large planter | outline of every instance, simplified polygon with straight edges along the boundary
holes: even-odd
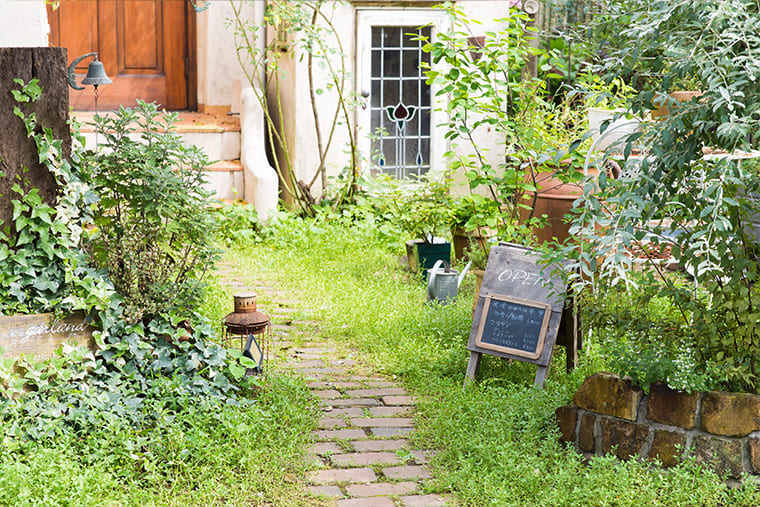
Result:
[[[572,404],[560,407],[555,411],[562,439],[582,453],[601,455],[612,453],[621,459],[640,459],[657,462],[666,467],[675,466],[689,456],[711,468],[718,474],[738,479],[742,474],[760,475],[760,419],[756,416],[760,410],[760,396],[752,394],[719,392],[689,393],[674,390],[661,383],[652,384],[648,395],[629,381],[609,373],[597,373],[585,379],[573,397]]]
[[[594,149],[600,151],[605,151],[611,147],[618,147],[622,152],[622,146],[628,136],[638,131],[641,126],[641,122],[636,119],[621,117],[613,121],[615,114],[625,112],[623,109],[608,110],[597,108],[589,108],[587,114],[589,126],[589,130],[591,131]],[[609,121],[604,132],[600,132],[601,126],[605,121]]]
[[[582,183],[564,183],[551,172],[537,172],[536,181],[537,192],[526,192],[522,198],[522,202],[528,205],[528,209],[521,207],[518,214],[522,223],[533,217],[546,217],[547,222],[543,228],[534,228],[532,232],[538,244],[555,239],[562,244],[569,236],[570,224],[566,222],[565,216],[571,212],[574,201],[584,194]],[[599,172],[594,168],[589,168],[589,174],[596,176]]]

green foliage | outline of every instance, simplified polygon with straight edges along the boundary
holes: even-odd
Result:
[[[230,204],[224,204],[215,211],[216,216],[218,223],[217,227],[218,231],[217,238],[226,246],[231,246],[235,244],[251,242],[259,240],[266,236],[266,229],[259,220],[255,207],[251,204],[234,203]]]
[[[560,443],[553,411],[559,406],[569,403],[580,382],[590,373],[610,368],[606,350],[594,337],[585,343],[577,371],[565,374],[562,348],[557,348],[545,390],[534,388],[535,365],[483,356],[478,381],[464,389],[462,383],[469,355],[466,345],[472,322],[473,277],[467,276],[456,303],[444,306],[426,303],[425,290],[419,279],[402,272],[382,233],[353,219],[355,226],[333,213],[309,219],[298,218],[281,221],[272,239],[227,254],[242,268],[243,280],[259,280],[263,273],[276,273],[280,289],[297,291],[307,301],[318,301],[311,318],[319,319],[324,340],[358,350],[381,371],[398,376],[418,399],[414,443],[436,451],[429,465],[434,476],[425,492],[453,493],[453,501],[461,505],[630,506],[757,505],[760,497],[752,481],[733,491],[717,476],[692,460],[666,471],[638,461],[620,462],[612,456],[588,460]],[[664,305],[658,312],[667,313]]]
[[[432,242],[432,238],[444,236],[448,233],[452,223],[452,199],[449,194],[450,184],[447,180],[441,180],[437,177],[421,176],[418,183],[395,185],[392,189],[392,195],[388,196],[394,220],[400,230],[407,234],[407,239],[420,239],[426,242]]]
[[[647,122],[644,132],[630,135],[623,152],[627,162],[623,177],[614,181],[600,178],[598,188],[585,196],[573,233],[584,238],[587,246],[581,251],[569,248],[557,251],[554,259],[576,258],[570,278],[578,292],[599,280],[610,286],[637,283],[630,276],[632,261],[623,251],[644,243],[671,244],[674,257],[694,280],[694,285],[679,284],[673,277],[663,276],[661,265],[652,262],[650,267],[661,275],[652,285],[652,292],[668,299],[677,307],[691,338],[698,369],[709,369],[712,362],[721,370],[723,388],[760,392],[760,324],[755,287],[758,277],[756,236],[749,225],[758,210],[755,194],[760,186],[759,176],[728,155],[712,156],[705,151],[727,154],[758,149],[758,137],[749,135],[760,111],[760,83],[755,78],[760,70],[757,6],[755,2],[740,0],[725,2],[707,0],[694,2],[657,2],[635,3],[635,8],[622,16],[629,21],[621,31],[621,46],[610,53],[606,68],[609,77],[629,78],[646,85],[629,104],[629,111],[644,117],[652,107],[665,104],[670,114],[661,121]],[[702,95],[681,104],[665,94],[683,81],[697,83]],[[647,157],[630,157],[635,144],[647,153]]]
[[[524,71],[527,62],[544,52],[532,44],[536,34],[529,17],[519,9],[513,7],[508,18],[494,21],[500,25],[498,30],[485,33],[483,42],[474,46],[472,35],[477,30],[461,8],[448,3],[444,7],[452,22],[452,30],[436,34],[435,40],[426,42],[422,50],[430,53],[431,68],[427,70],[428,83],[438,85],[437,95],[445,98],[444,110],[449,119],[446,137],[454,147],[446,154],[450,161],[450,170],[465,173],[471,190],[488,196],[498,204],[498,235],[501,240],[527,242],[531,236],[531,229],[543,223],[533,214],[531,202],[522,196],[535,192],[551,173],[566,181],[579,181],[581,177],[578,148],[583,141],[584,111],[561,93],[556,103],[549,95],[544,80],[529,77]],[[483,139],[496,143],[497,149],[491,153]]]
[[[710,352],[695,348],[693,336],[695,330],[686,324],[679,310],[668,297],[650,295],[645,290],[636,290],[632,288],[609,287],[581,303],[585,333],[604,350],[608,351],[611,367],[616,374],[632,377],[635,383],[647,391],[652,383],[660,381],[675,389],[690,392],[702,392],[717,389],[722,373],[713,363]]]
[[[213,245],[217,225],[207,211],[210,193],[204,189],[203,169],[209,164],[205,156],[196,146],[186,146],[179,135],[171,130],[177,114],[164,115],[159,113],[156,105],[139,101],[135,109],[122,108],[110,116],[96,116],[95,131],[105,140],[99,149],[86,155],[79,170],[100,198],[93,206],[96,230],[90,238],[94,258],[100,267],[107,269],[111,280],[124,301],[125,318],[132,322],[142,319],[148,320],[159,313],[187,310],[198,305],[202,294],[200,282],[205,272],[213,266],[217,252]]]
[[[55,209],[42,200],[37,189],[31,188],[31,182],[21,178],[11,187],[16,197],[9,196],[13,205],[11,223],[4,224],[0,236],[0,314],[58,311],[86,310],[105,307],[113,292],[111,285],[88,263],[86,255],[77,247],[83,229],[77,215],[77,203],[93,198],[92,194],[82,190],[68,163],[61,160],[61,141],[54,139],[50,128],[38,125],[35,114],[26,115],[22,108],[24,103],[36,101],[42,92],[37,79],[26,84],[16,78],[19,89],[11,90],[19,104],[14,109],[15,115],[23,121],[29,136],[34,138],[40,160],[56,178],[64,189]]]
[[[111,416],[106,409],[95,426],[82,426],[78,433],[60,433],[50,438],[29,441],[14,430],[24,423],[16,417],[22,415],[5,407],[0,433],[0,504],[17,506],[34,505],[199,505],[244,504],[265,502],[275,505],[304,505],[308,502],[293,486],[290,476],[304,472],[303,448],[316,419],[312,400],[304,386],[286,378],[272,376],[260,384],[261,391],[255,402],[236,407],[217,399],[190,395],[175,380],[156,378],[137,399],[138,410],[127,410],[128,417]],[[107,396],[105,392],[94,402],[106,406],[114,400],[121,405],[116,392]],[[140,415],[139,425],[130,418]]]

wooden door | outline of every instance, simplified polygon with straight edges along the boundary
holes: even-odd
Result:
[[[82,54],[97,51],[113,84],[99,86],[98,108],[102,110],[117,109],[120,105],[133,106],[138,98],[150,102],[155,101],[168,110],[195,109],[194,86],[190,83],[192,50],[188,35],[191,31],[191,8],[188,0],[62,0],[55,11],[48,5],[48,16],[51,28],[51,45],[67,47],[69,63]],[[83,90],[70,90],[70,105],[76,110],[94,110],[94,91],[90,85]],[[79,84],[86,74],[88,65],[92,58],[86,58],[77,67],[77,81]]]

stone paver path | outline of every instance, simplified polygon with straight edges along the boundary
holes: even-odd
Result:
[[[235,282],[232,266],[222,266],[222,272],[234,292],[254,291],[258,294],[259,309],[272,317],[272,336],[265,368],[286,369],[304,377],[311,392],[319,400],[322,416],[307,458],[316,469],[308,473],[308,491],[314,498],[316,504],[343,507],[432,507],[454,504],[451,497],[424,493],[425,483],[431,476],[427,466],[429,454],[423,450],[413,449],[408,438],[414,427],[415,399],[396,381],[375,373],[350,351],[342,350],[336,345],[320,340],[317,331],[320,323],[309,319],[308,315],[294,308],[300,304],[293,294],[263,283],[255,287],[247,287]]]

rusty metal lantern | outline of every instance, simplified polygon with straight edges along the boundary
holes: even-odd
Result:
[[[263,359],[261,347],[255,336],[265,333],[269,329],[270,317],[257,310],[256,293],[244,293],[233,296],[234,302],[234,311],[225,316],[223,323],[226,329],[227,342],[230,346],[234,336],[240,337],[240,344],[244,356],[249,358],[256,362],[260,372]],[[247,337],[245,347],[243,343],[243,337]]]

